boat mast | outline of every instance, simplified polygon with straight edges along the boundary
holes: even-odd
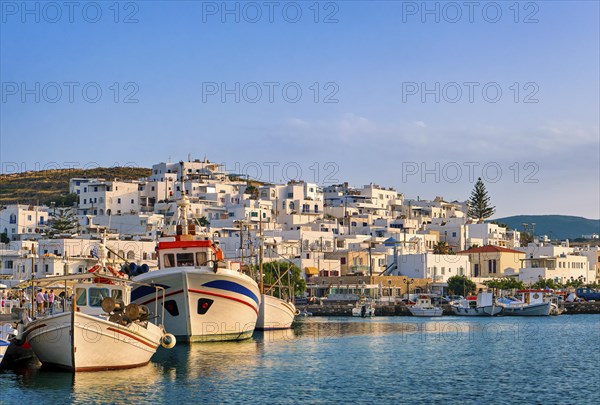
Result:
[[[259,283],[260,293],[264,295],[263,273],[263,246],[262,223],[262,213],[259,206],[259,236],[260,240],[259,249]]]

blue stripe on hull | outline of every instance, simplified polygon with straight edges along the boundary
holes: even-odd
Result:
[[[225,280],[215,280],[202,284],[206,287],[219,289],[233,292],[241,294],[246,296],[250,298],[254,301],[259,305],[259,300],[257,296],[253,292],[247,288],[237,283]]]

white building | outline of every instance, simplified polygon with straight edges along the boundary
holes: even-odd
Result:
[[[448,279],[453,276],[464,276],[471,277],[470,270],[470,264],[468,256],[460,255],[442,255],[430,253],[422,253],[420,254],[413,254],[399,255],[396,257],[398,268],[392,272],[392,275],[399,275],[414,278],[428,278],[432,279],[434,283],[446,283]],[[388,263],[394,260],[394,256],[388,256]]]
[[[0,233],[5,233],[10,240],[15,240],[21,237],[32,236],[41,233],[47,224],[50,216],[48,207],[42,206],[24,205],[18,204],[0,207]]]

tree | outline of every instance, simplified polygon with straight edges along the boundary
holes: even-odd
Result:
[[[10,242],[10,238],[9,240],[7,233],[0,233],[0,243],[8,243]]]
[[[493,288],[503,290],[520,289],[524,289],[525,287],[524,283],[515,278],[507,277],[506,278],[496,279],[485,281],[484,280],[483,284],[490,288]]]
[[[62,194],[56,197],[53,197],[52,199],[45,202],[46,205],[51,205],[53,202],[56,206],[63,207],[71,207],[76,203],[78,202],[78,195],[73,193],[69,193],[65,194]]]
[[[50,238],[54,238],[56,235],[63,234],[70,234],[74,233],[77,229],[79,224],[77,219],[71,209],[67,208],[59,208],[55,210],[53,218],[48,222],[48,229],[47,233]]]
[[[471,280],[465,276],[452,276],[447,281],[449,293],[451,295],[462,295],[466,297],[469,294],[476,291],[476,284]]]
[[[294,296],[303,294],[306,289],[306,283],[302,276],[302,270],[293,264],[286,261],[277,261],[275,262],[268,262],[263,264],[263,282],[265,286],[265,291],[267,291],[271,285],[278,284],[272,289],[273,295],[279,298],[290,298],[290,296],[285,297],[284,295],[289,294]],[[255,268],[257,274],[259,269]],[[282,286],[283,288],[277,287]]]
[[[485,186],[481,178],[478,178],[468,203],[468,216],[476,220],[481,223],[485,219],[491,217],[495,212],[495,206],[490,206],[490,198],[487,193]]]
[[[254,199],[258,199],[258,190],[255,186],[251,185],[248,185],[245,190],[245,194],[249,194],[252,196],[249,198]]]
[[[210,226],[210,222],[207,220],[206,216],[202,216],[202,217],[198,219],[198,224],[203,227],[205,227]]]
[[[537,289],[546,289],[546,288],[554,290],[559,289],[564,287],[559,283],[557,283],[552,279],[540,279],[530,287]]]
[[[449,247],[447,243],[442,241],[438,241],[434,247],[433,253],[435,254],[439,254],[448,255],[450,252]]]

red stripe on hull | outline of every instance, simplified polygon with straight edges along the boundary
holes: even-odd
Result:
[[[248,306],[249,307],[253,309],[256,313],[258,316],[258,309],[249,303],[241,299],[212,292],[210,292],[202,290],[188,289],[189,292],[197,293],[207,295],[219,297],[236,301]]]
[[[141,339],[130,333],[126,332],[122,330],[111,327],[107,328],[107,330],[113,331],[122,334],[131,338],[153,349],[157,349],[158,345],[154,345],[147,342]]]
[[[183,293],[184,289],[168,293],[163,296],[166,298],[170,296],[178,294]],[[156,300],[153,298],[151,299],[146,301],[142,303],[142,305],[146,305]],[[159,295],[158,300],[162,300],[162,296],[160,296]]]

